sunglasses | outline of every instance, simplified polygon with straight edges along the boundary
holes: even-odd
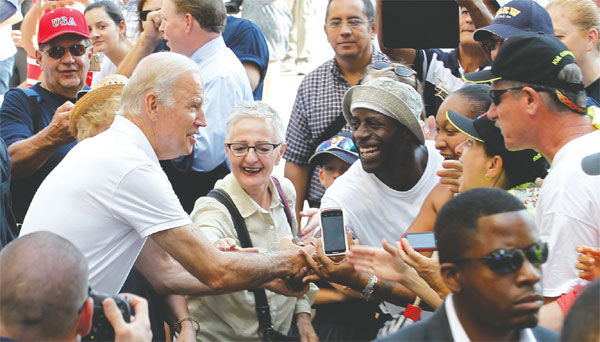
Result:
[[[541,87],[527,86],[521,86],[523,87],[518,87],[502,89],[493,89],[489,91],[489,95],[494,105],[497,106],[500,104],[501,100],[501,96],[505,93],[509,91],[520,90],[524,88],[524,87],[528,87],[533,89],[537,91],[547,91],[552,92],[555,90],[548,88]]]
[[[520,269],[526,258],[533,266],[539,267],[547,261],[548,253],[548,244],[544,242],[537,242],[528,248],[523,250],[523,249],[514,248],[494,250],[486,256],[481,258],[462,258],[455,261],[457,262],[467,260],[483,260],[492,271],[496,273],[503,274],[514,272]]]
[[[507,39],[503,38],[492,38],[494,37],[490,38],[480,42],[480,44],[485,52],[489,55],[494,50],[499,47],[499,42],[501,47],[502,43]]]
[[[68,48],[71,55],[75,57],[84,55],[86,53],[88,46],[81,44],[74,44],[68,47],[57,46],[53,46],[42,52],[46,52],[51,58],[58,59],[62,58],[65,54]]]
[[[373,64],[372,67],[377,70],[380,70],[392,67],[394,68],[394,71],[397,75],[405,77],[411,76],[416,74],[416,71],[408,67],[402,65],[380,61]]]
[[[352,139],[348,137],[339,136],[328,140],[320,144],[317,148],[315,153],[323,152],[332,148],[336,148],[352,152],[357,152],[357,149]]]
[[[159,9],[149,10],[143,10],[139,12],[139,17],[141,21],[146,21],[149,13],[152,12],[160,10],[160,7]]]

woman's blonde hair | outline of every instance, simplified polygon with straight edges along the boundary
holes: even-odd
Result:
[[[589,31],[589,30],[593,29],[600,33],[600,10],[593,0],[552,0],[547,4],[546,9],[549,10],[553,7],[558,6],[568,11],[562,14],[567,16],[571,22],[578,26],[583,30]],[[600,53],[600,38],[596,45],[596,51]]]

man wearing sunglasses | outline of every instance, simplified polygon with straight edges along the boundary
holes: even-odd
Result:
[[[399,330],[379,341],[555,341],[559,339],[556,333],[538,326],[538,312],[543,303],[540,282],[542,274],[540,267],[546,260],[548,253],[548,246],[539,240],[531,217],[520,200],[503,190],[490,188],[477,188],[458,195],[446,203],[439,212],[434,227],[442,278],[451,293],[430,318]]]
[[[84,88],[91,56],[89,31],[84,16],[77,9],[59,8],[45,14],[41,19],[39,25],[38,40],[39,48],[36,52],[36,58],[43,71],[43,81],[26,90],[20,89],[11,90],[6,95],[0,113],[0,134],[7,144],[12,164],[12,191],[14,210],[17,222],[22,222],[30,202],[38,187],[51,170],[57,165],[74,145],[75,141],[69,130],[69,116],[78,91]]]
[[[543,183],[537,207],[535,218],[541,239],[549,243],[551,253],[544,268],[543,294],[548,303],[571,291],[576,285],[584,285],[586,281],[579,279],[575,266],[577,262],[576,245],[600,246],[600,178],[586,174],[581,166],[586,156],[600,152],[600,122],[590,119],[591,108],[586,108],[586,97],[581,70],[575,63],[574,55],[565,45],[553,36],[540,33],[522,33],[513,36],[503,43],[490,70],[465,75],[466,79],[475,82],[492,82],[491,96],[493,101],[489,115],[502,130],[507,148],[511,150],[533,149],[541,153],[551,164],[550,172]]]

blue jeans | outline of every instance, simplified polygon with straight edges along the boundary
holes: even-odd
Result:
[[[14,60],[14,55],[4,60],[0,61],[0,95],[4,95],[9,89],[9,82],[13,72]]]

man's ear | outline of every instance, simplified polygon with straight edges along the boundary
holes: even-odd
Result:
[[[81,313],[79,316],[79,320],[77,326],[77,334],[81,336],[85,336],[89,334],[92,325],[93,307],[93,300],[88,297],[84,305]]]
[[[151,92],[145,95],[145,100],[144,104],[149,119],[154,122],[157,120],[158,116],[158,99],[155,93]]]
[[[184,21],[186,29],[186,32],[191,32],[192,29],[195,22],[195,20],[193,16],[189,13],[185,13],[184,16]]]
[[[38,64],[39,65],[41,66],[42,64],[42,51],[38,49],[38,50],[35,51],[35,57]]]
[[[500,175],[503,169],[503,158],[498,155],[488,158],[488,162],[486,164],[486,172],[485,176],[488,178],[492,179]]]
[[[444,263],[440,265],[441,269],[440,270],[442,278],[444,282],[448,288],[452,293],[460,293],[462,290],[461,276],[461,272],[457,265],[452,263]]]

